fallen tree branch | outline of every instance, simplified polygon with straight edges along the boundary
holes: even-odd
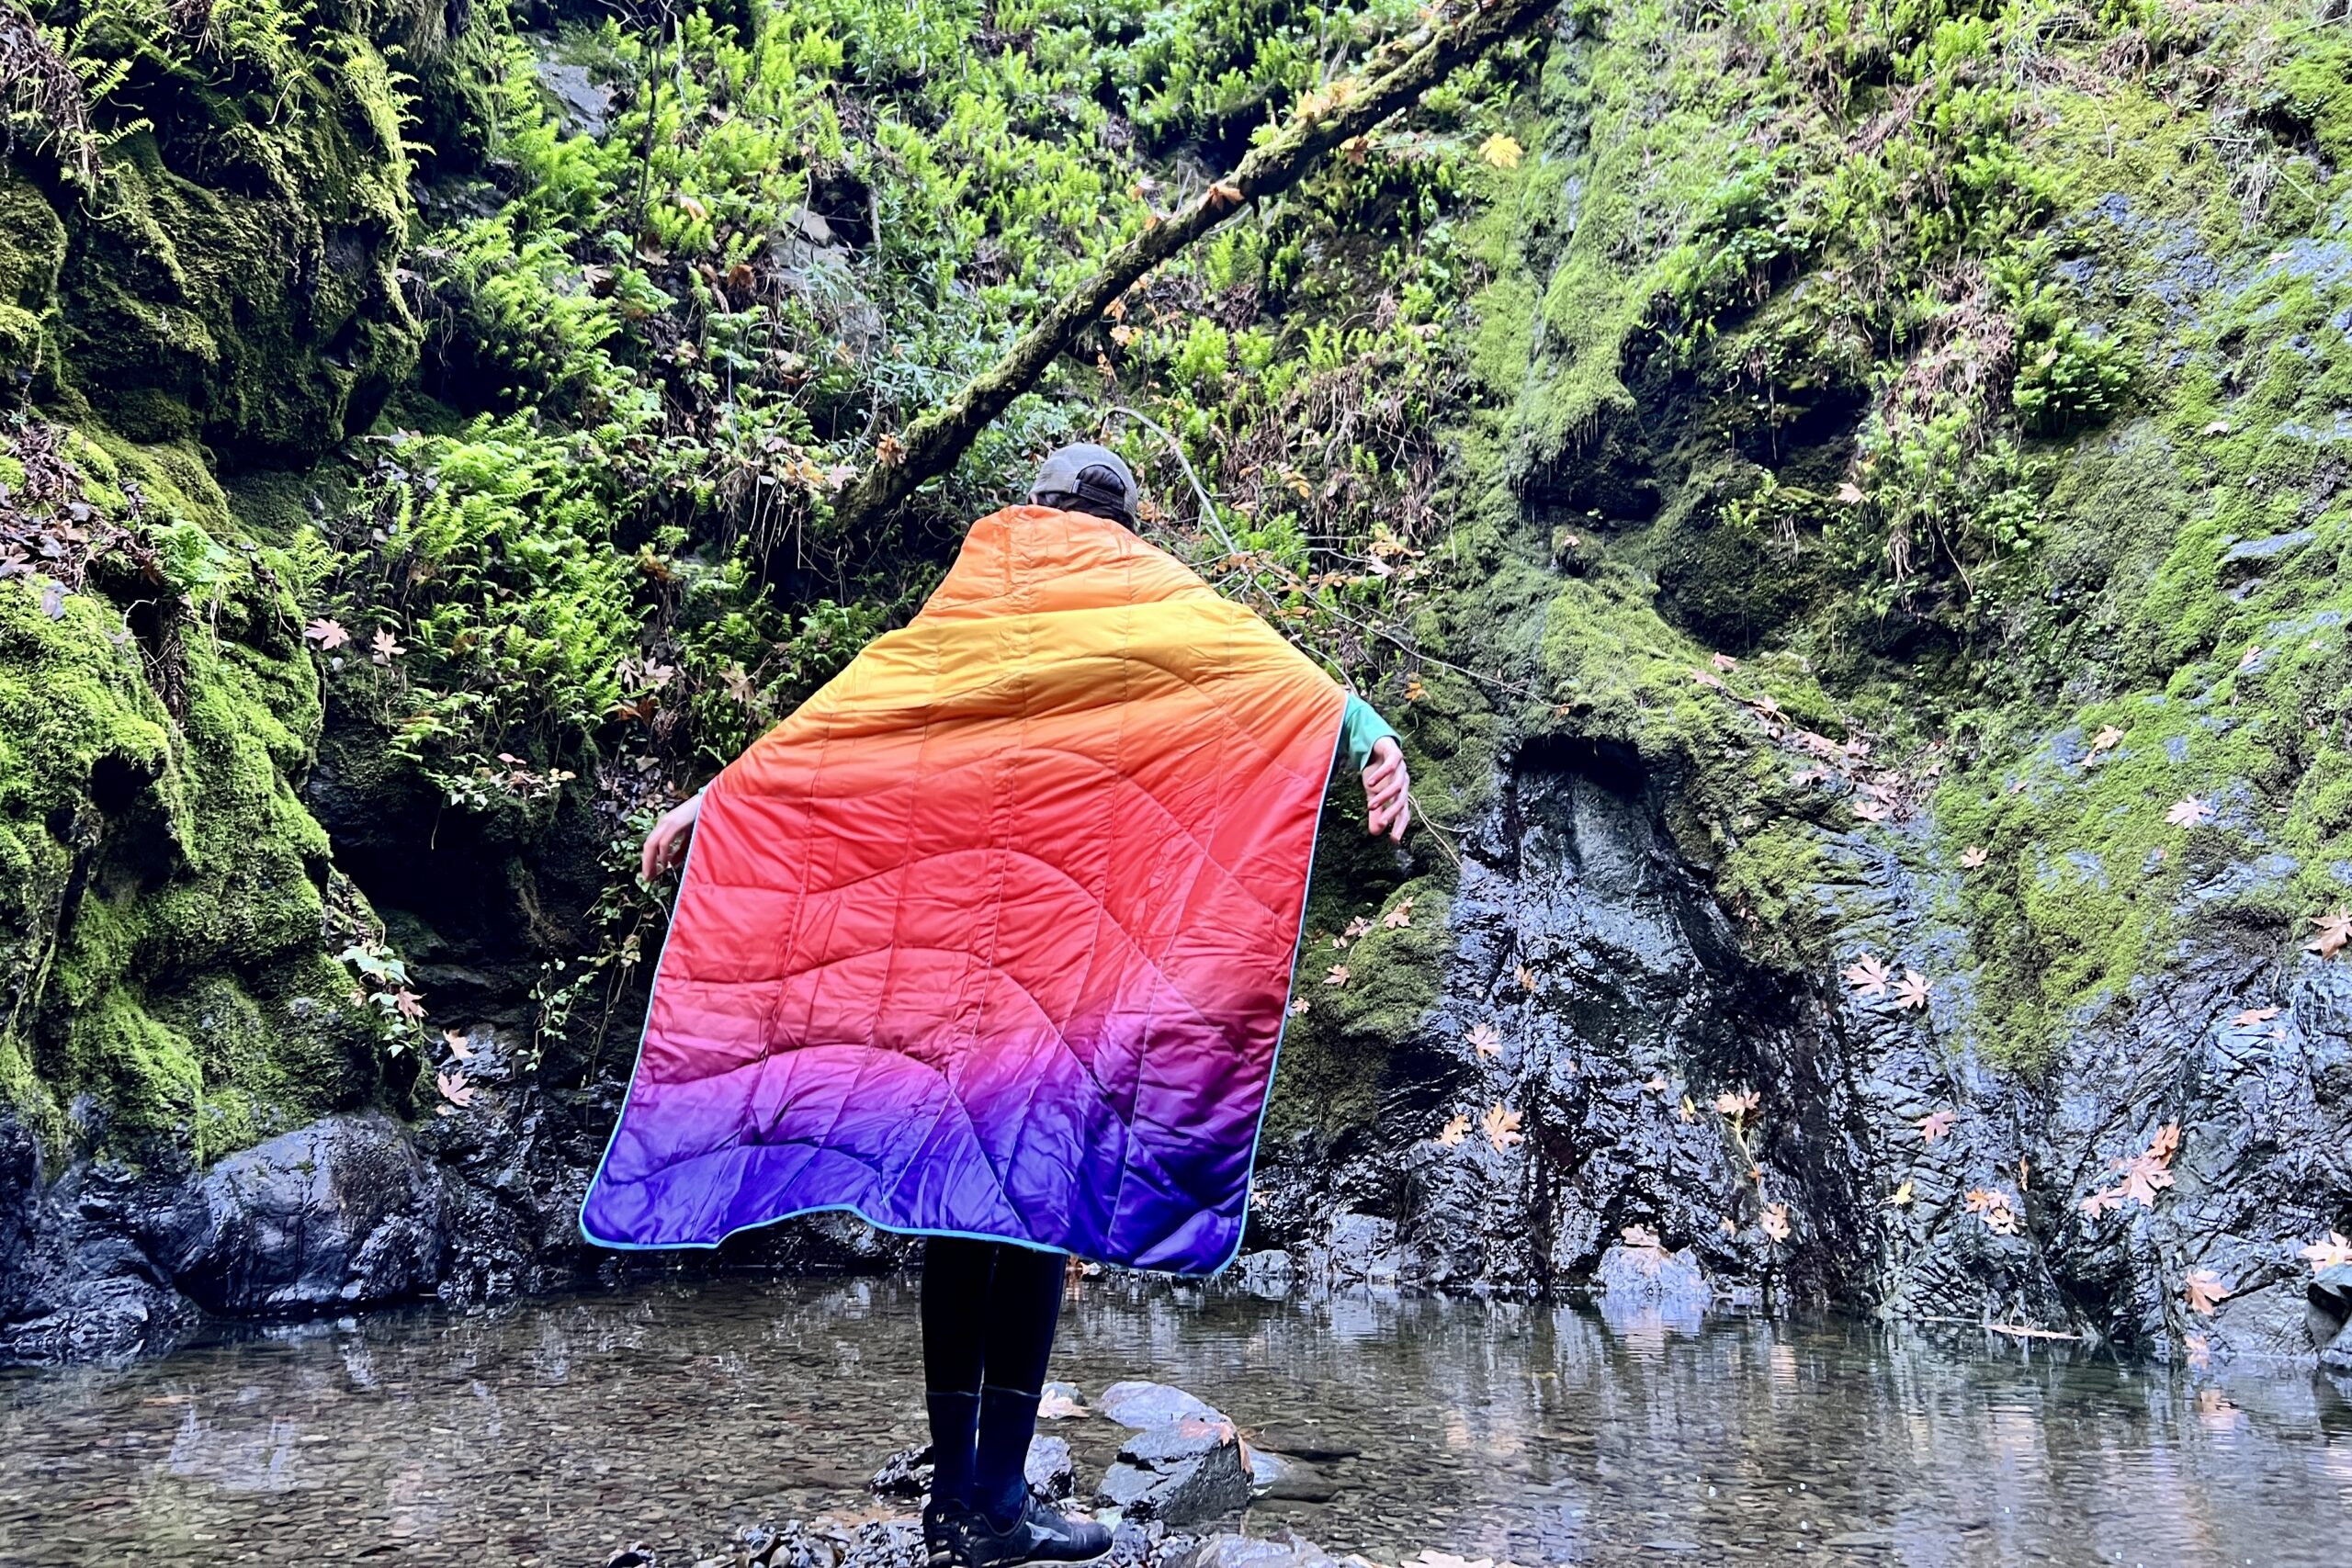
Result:
[[[835,525],[853,534],[877,523],[924,482],[951,469],[978,434],[1016,398],[1032,388],[1057,356],[1137,279],[1243,207],[1295,186],[1329,152],[1371,130],[1463,65],[1529,27],[1554,7],[1558,0],[1483,0],[1460,15],[1384,46],[1366,62],[1369,80],[1313,94],[1274,137],[1250,152],[1233,171],[1173,214],[1151,220],[1141,233],[1114,251],[1095,274],[1061,299],[990,367],[975,378],[948,403],[920,417],[899,435],[885,437],[875,460],[841,492],[832,508]]]

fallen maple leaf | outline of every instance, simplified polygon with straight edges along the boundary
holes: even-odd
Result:
[[[1710,661],[1715,669],[1725,672],[1736,671],[1739,667],[1739,660],[1716,651],[1710,656]]]
[[[349,640],[349,634],[344,626],[331,618],[319,617],[308,624],[303,634],[306,639],[316,642],[323,650],[332,650],[345,646]]]
[[[2122,1175],[2121,1196],[2126,1200],[2153,1209],[2158,1190],[2174,1186],[2174,1179],[2165,1160],[2150,1153],[2143,1153],[2127,1160],[2112,1162]]]
[[[1306,998],[1297,998],[1292,1001],[1288,1010],[1293,1016],[1303,1016],[1310,1011],[1310,1004]]]
[[[1840,973],[1842,976],[1859,996],[1875,998],[1885,995],[1891,977],[1890,973],[1875,956],[1865,953]]]
[[[2216,812],[2211,804],[2192,795],[2174,803],[2167,810],[2165,819],[2168,824],[2188,827],[2197,826],[2212,818]]]
[[[2177,1121],[2173,1121],[2161,1125],[2153,1135],[2147,1152],[2150,1156],[2167,1163],[2179,1147],[2180,1129]]]
[[[2305,950],[2315,953],[2324,958],[2331,957],[2352,943],[2352,909],[2340,909],[2325,916],[2313,918],[2312,923],[2319,931],[2314,940],[2305,944]]]
[[[2278,1016],[2281,1010],[2275,1006],[2246,1010],[2235,1015],[2231,1021],[2235,1027],[2250,1027],[2268,1021]]]
[[[1982,846],[1973,846],[1964,849],[1959,859],[1959,863],[1965,869],[1976,869],[1985,864],[1989,857],[1986,850]]]
[[[1724,682],[1712,670],[1694,668],[1690,672],[1693,683],[1709,689],[1719,690],[1725,690]]]
[[[2202,1315],[2211,1316],[2220,1303],[2231,1295],[2233,1292],[2213,1270],[2200,1268],[2188,1270],[2183,1281],[2182,1293],[2190,1309]]]
[[[1514,138],[1499,133],[1488,136],[1480,145],[1479,153],[1482,159],[1490,165],[1501,169],[1510,169],[1518,166],[1523,157],[1523,147]]]
[[[474,1093],[474,1088],[467,1082],[460,1071],[451,1067],[436,1073],[435,1081],[438,1091],[449,1103],[459,1108],[468,1107]]]
[[[1756,1111],[1760,1103],[1760,1095],[1752,1089],[1726,1090],[1717,1094],[1713,1105],[1717,1112],[1725,1116],[1736,1118]]]
[[[1867,799],[1855,801],[1852,806],[1853,814],[1863,820],[1874,823],[1885,820],[1890,815],[1890,807],[1881,802]]]
[[[1064,1419],[1086,1416],[1089,1412],[1085,1405],[1070,1394],[1057,1388],[1048,1387],[1040,1396],[1037,1410],[1038,1417],[1045,1419]]]
[[[1414,899],[1408,896],[1383,917],[1381,923],[1386,929],[1403,929],[1411,927],[1411,914]]]
[[[1898,1187],[1884,1201],[1887,1205],[1900,1207],[1909,1207],[1914,1201],[1914,1185],[1911,1179],[1905,1179]]]
[[[404,653],[407,649],[397,642],[392,633],[388,630],[379,629],[374,634],[371,644],[371,658],[373,662],[381,665],[389,665],[392,659]]]
[[[1931,1146],[1951,1133],[1957,1121],[1956,1112],[1949,1109],[1940,1109],[1921,1119],[1917,1125],[1925,1144]]]
[[[1481,1130],[1498,1152],[1524,1141],[1521,1131],[1521,1112],[1508,1108],[1498,1100],[1487,1111],[1481,1121]]]
[[[2299,1253],[2310,1262],[2315,1276],[2330,1269],[2352,1265],[2352,1245],[2342,1233],[2331,1231],[2324,1240],[2302,1247]]]
[[[1681,1099],[1678,1111],[1679,1119],[1685,1124],[1696,1123],[1697,1116],[1697,1109],[1694,1101],[1690,1095],[1686,1094]]]
[[[2119,1210],[2122,1205],[2123,1192],[2120,1187],[2111,1187],[2094,1191],[2080,1201],[2079,1207],[2086,1215],[2096,1219],[2102,1213]]]
[[[1360,916],[1351,919],[1341,933],[1342,942],[1355,941],[1367,934],[1374,929],[1371,919]]]
[[[1333,964],[1327,973],[1326,983],[1328,987],[1343,987],[1348,984],[1351,977],[1351,971],[1346,964]]]
[[[1835,496],[1840,502],[1848,504],[1858,504],[1866,500],[1865,492],[1857,485],[1850,480],[1840,482]]]
[[[1638,1250],[1662,1250],[1662,1242],[1657,1234],[1647,1226],[1635,1224],[1623,1226],[1621,1232],[1622,1240],[1627,1247]]]
[[[1776,1201],[1764,1207],[1759,1218],[1761,1227],[1771,1241],[1779,1243],[1787,1241],[1791,1234],[1791,1227],[1788,1205],[1783,1201]]]
[[[1527,991],[1533,992],[1537,986],[1537,976],[1528,965],[1521,964],[1516,968],[1516,979],[1520,986]]]
[[[2119,728],[2111,725],[2103,728],[2093,739],[2087,754],[2091,758],[2097,758],[2099,754],[2115,747],[2125,738],[2125,732]]]
[[[421,1021],[425,1013],[421,995],[402,986],[396,989],[392,998],[394,1007],[400,1015],[413,1022]]]
[[[2241,671],[2245,671],[2256,663],[2260,658],[2264,650],[2259,644],[2249,644],[2241,656],[2237,668]]]
[[[1894,995],[1898,1007],[1905,1009],[1925,1009],[1928,1003],[1933,982],[1915,969],[1906,968],[1901,981],[1894,987]]]
[[[1502,1045],[1501,1035],[1491,1023],[1482,1021],[1474,1027],[1467,1035],[1468,1042],[1480,1057],[1492,1057],[1499,1055]]]
[[[444,1032],[445,1042],[457,1060],[462,1062],[472,1060],[476,1054],[464,1032],[454,1029],[448,1029]]]
[[[1445,1122],[1435,1139],[1441,1145],[1447,1147],[1457,1146],[1465,1140],[1471,1124],[1470,1120],[1466,1114],[1457,1114]]]

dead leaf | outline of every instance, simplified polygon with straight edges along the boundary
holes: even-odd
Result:
[[[1471,1125],[1469,1117],[1465,1114],[1457,1114],[1445,1122],[1436,1136],[1436,1142],[1448,1148],[1456,1146],[1464,1142]]]
[[[1939,1109],[1922,1119],[1917,1124],[1924,1143],[1931,1146],[1951,1132],[1957,1121],[1956,1112],[1949,1109]]]
[[[1522,988],[1532,993],[1537,988],[1537,976],[1528,965],[1521,964],[1516,968],[1516,980]]]
[[[1521,1112],[1508,1108],[1498,1100],[1490,1107],[1482,1119],[1481,1128],[1494,1147],[1500,1151],[1525,1141],[1521,1130]]]
[[[2312,923],[2319,932],[2314,940],[2305,944],[2305,949],[2325,958],[2332,957],[2352,943],[2352,909],[2340,909],[2325,916],[2313,918]]]
[[[459,1108],[468,1107],[474,1093],[474,1088],[467,1082],[461,1071],[452,1068],[443,1070],[435,1074],[436,1087],[442,1097],[451,1104]]]
[[[1303,1016],[1310,1011],[1310,1004],[1306,998],[1297,998],[1292,1001],[1288,1010],[1293,1016]]]
[[[1783,1201],[1777,1201],[1765,1206],[1759,1217],[1761,1227],[1770,1239],[1775,1243],[1782,1243],[1788,1240],[1792,1233],[1788,1205]]]
[[[2200,1268],[2188,1270],[2185,1278],[2182,1288],[2183,1296],[2191,1310],[2202,1315],[2211,1316],[2221,1302],[2233,1294],[2232,1291],[2213,1270]]]
[[[1928,1004],[1933,983],[1915,969],[1906,968],[1901,980],[1894,987],[1894,995],[1898,1007],[1904,1009],[1924,1010]]]
[[[2330,1231],[2324,1239],[2302,1247],[2300,1254],[2310,1262],[2315,1276],[2325,1271],[2352,1265],[2352,1242],[2340,1233]]]
[[[307,626],[303,634],[306,639],[316,642],[322,650],[333,650],[349,643],[349,634],[344,626],[331,618],[320,617],[314,619]]]
[[[2120,1186],[2095,1190],[2080,1201],[2079,1209],[2087,1216],[2096,1218],[2103,1213],[2119,1210],[2122,1205],[2123,1193]]]
[[[1523,148],[1514,138],[1499,133],[1488,137],[1480,146],[1479,152],[1482,159],[1491,166],[1506,170],[1517,167],[1523,157]]]
[[[1760,1093],[1752,1089],[1744,1089],[1736,1090],[1726,1089],[1718,1094],[1713,1102],[1713,1108],[1718,1113],[1729,1117],[1739,1118],[1756,1111],[1760,1103]]]
[[[1697,1119],[1697,1109],[1694,1101],[1690,1095],[1686,1094],[1681,1099],[1678,1111],[1679,1119],[1685,1124],[1694,1124]]]
[[[1716,652],[1710,655],[1710,661],[1716,670],[1727,672],[1736,671],[1739,667],[1739,662],[1736,659],[1720,652]]]
[[[2242,654],[2237,666],[2240,671],[2245,671],[2258,661],[2264,650],[2258,644],[2249,644]]]
[[[1842,971],[1841,976],[1859,996],[1873,998],[1882,997],[1886,993],[1891,978],[1890,973],[1875,956],[1865,953]]]
[[[1414,899],[1408,896],[1383,917],[1381,923],[1386,929],[1403,929],[1411,927],[1411,914]]]
[[[400,1015],[413,1022],[421,1021],[425,1013],[421,995],[402,986],[396,989],[393,995],[393,1005]]]
[[[1888,1206],[1909,1207],[1915,1201],[1914,1185],[1911,1179],[1905,1179],[1884,1201]]]
[[[371,643],[371,658],[373,662],[379,665],[389,665],[392,660],[408,650],[395,639],[392,633],[386,629],[379,629],[374,634]]]
[[[2250,1027],[2268,1021],[2278,1016],[2281,1010],[2275,1006],[2245,1010],[2235,1015],[2230,1022],[2236,1027]]]
[[[1374,928],[1372,921],[1368,919],[1360,916],[1351,919],[1341,934],[1342,942],[1353,942],[1369,933]]]
[[[1860,504],[1867,499],[1865,492],[1857,485],[1850,480],[1840,482],[1835,496],[1841,502],[1847,504]]]
[[[2174,803],[2167,810],[2165,820],[2168,824],[2186,827],[2193,827],[2211,819],[2216,812],[2211,803],[2192,795]]]
[[[1964,1197],[1969,1213],[1976,1214],[1988,1230],[1997,1235],[2013,1235],[2018,1233],[2018,1213],[2014,1199],[2007,1191],[1998,1189],[1978,1188],[1970,1190]]]
[[[1467,1035],[1467,1040],[1481,1058],[1498,1056],[1502,1048],[1502,1038],[1492,1023],[1482,1021],[1474,1027]]]
[[[445,1042],[455,1058],[460,1062],[471,1061],[476,1055],[465,1033],[453,1028],[444,1031]]]
[[[1972,845],[1964,849],[1959,859],[1959,863],[1965,869],[1977,869],[1985,864],[1988,859],[1988,852],[1982,846]]]
[[[1865,821],[1875,823],[1886,820],[1891,814],[1891,808],[1883,803],[1867,799],[1853,802],[1852,809],[1857,817]]]
[[[1627,1247],[1638,1250],[1662,1250],[1662,1243],[1657,1234],[1648,1227],[1636,1224],[1624,1226],[1621,1231],[1621,1239]]]
[[[1351,977],[1351,971],[1346,964],[1333,964],[1328,971],[1326,980],[1327,987],[1342,987],[1348,984]]]
[[[2110,725],[2102,728],[2094,738],[2089,749],[2088,757],[2094,759],[2118,745],[2125,737],[2125,731]]]
[[[1694,683],[1706,688],[1716,690],[1725,690],[1724,682],[1711,670],[1693,668],[1690,672]]]
[[[2139,1203],[2143,1207],[2154,1208],[2158,1190],[2173,1187],[2175,1179],[2164,1160],[2149,1153],[2143,1153],[2127,1160],[2112,1162],[2124,1178],[2120,1186],[2122,1199]]]

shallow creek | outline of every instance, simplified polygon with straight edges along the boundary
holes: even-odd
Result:
[[[1528,1565],[1666,1562],[1959,1564],[2340,1564],[2352,1561],[2352,1406],[2309,1378],[2174,1371],[1967,1336],[1933,1341],[1857,1324],[1609,1317],[1589,1308],[1357,1294],[1303,1301],[1094,1279],[1074,1290],[1054,1371],[1091,1394],[1122,1378],[1152,1378],[1182,1385],[1252,1427],[1309,1422],[1363,1452],[1319,1467],[1342,1488],[1334,1502],[1254,1504],[1238,1527],[1257,1534],[1289,1526],[1329,1549],[1396,1564],[1426,1550]],[[745,1280],[532,1302],[478,1315],[424,1310],[240,1337],[126,1369],[0,1372],[0,1564],[416,1562],[600,1566],[616,1545],[640,1540],[679,1562],[760,1519],[878,1512],[860,1480],[922,1429],[913,1282]],[[1120,1429],[1091,1416],[1046,1424],[1072,1443],[1086,1488],[1116,1448]]]

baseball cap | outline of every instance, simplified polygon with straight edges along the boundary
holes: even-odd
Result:
[[[1135,523],[1140,491],[1129,467],[1117,454],[1100,445],[1082,443],[1062,446],[1046,456],[1031,486],[1030,500],[1035,503],[1105,515],[1130,526]]]

